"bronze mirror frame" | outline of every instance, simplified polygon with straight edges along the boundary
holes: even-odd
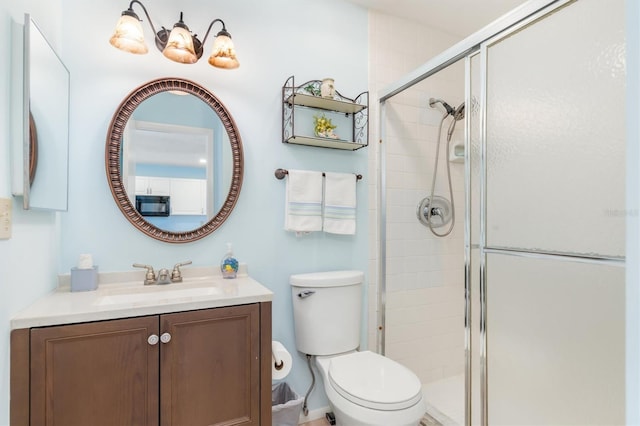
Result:
[[[145,234],[157,240],[170,243],[186,243],[198,240],[214,232],[229,216],[237,202],[242,185],[244,166],[242,141],[237,127],[232,117],[226,108],[215,95],[196,83],[189,80],[177,78],[160,78],[144,84],[133,90],[121,103],[115,112],[108,129],[105,152],[105,164],[108,183],[113,197],[120,210],[133,226]],[[182,232],[174,232],[163,230],[148,222],[135,208],[130,201],[121,177],[121,153],[122,135],[129,119],[141,102],[158,93],[173,90],[186,92],[195,96],[210,106],[220,119],[227,133],[231,147],[233,165],[231,182],[229,192],[223,205],[213,218],[200,227],[190,231]]]
[[[29,110],[29,173],[28,171],[29,179],[29,185],[31,186],[34,181],[37,169],[38,157],[38,144],[37,129],[32,115]]]

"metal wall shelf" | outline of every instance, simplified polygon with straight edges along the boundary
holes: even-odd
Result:
[[[321,80],[311,80],[296,87],[293,75],[287,79],[282,89],[283,112],[282,135],[282,141],[285,143],[353,151],[368,146],[368,92],[363,92],[353,99],[342,96],[337,90],[333,98],[327,98],[315,95],[320,92]],[[351,134],[351,140],[317,137],[307,130],[311,128],[310,124],[304,120],[304,116],[296,122],[296,112],[297,108],[307,108],[334,113],[339,113],[347,115]],[[302,131],[306,126],[307,132]]]
[[[355,103],[353,101],[349,102],[298,93],[295,93],[288,97],[287,102],[291,105],[297,105],[328,110],[350,114],[360,112],[368,106]]]
[[[299,136],[292,136],[285,141],[287,143],[311,146],[322,147],[355,151],[368,145],[339,139],[334,139],[317,137]]]

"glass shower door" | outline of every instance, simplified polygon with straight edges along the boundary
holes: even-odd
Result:
[[[481,395],[479,423],[494,425],[549,425],[624,424],[624,294],[625,170],[624,109],[625,72],[624,53],[624,1],[578,0],[536,17],[483,44],[480,52],[481,136],[478,209],[471,214],[479,216],[478,261],[472,256],[472,274],[479,276],[477,310],[472,313],[479,323],[479,332],[472,335],[472,354],[479,365],[480,377],[472,382]]]

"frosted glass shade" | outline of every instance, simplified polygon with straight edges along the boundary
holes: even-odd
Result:
[[[171,32],[165,48],[163,51],[163,55],[169,59],[177,62],[191,64],[196,63],[198,59],[195,53],[193,38],[190,32],[186,29],[175,25]]]
[[[134,16],[123,14],[118,21],[114,33],[109,40],[111,45],[121,50],[136,54],[145,54],[148,52],[148,48],[144,39],[144,35],[140,21]]]
[[[209,64],[217,68],[234,69],[239,67],[239,63],[236,57],[235,48],[233,42],[229,36],[222,34],[218,34],[214,41],[212,52],[208,60]]]

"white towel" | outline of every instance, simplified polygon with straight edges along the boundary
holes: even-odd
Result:
[[[322,193],[323,181],[322,172],[307,171],[301,170],[289,170],[286,186],[285,215],[285,230],[300,233],[304,233],[322,230]]]
[[[356,228],[356,185],[357,179],[355,174],[335,173],[325,173],[324,208],[324,215],[323,230],[328,233],[351,235],[355,234]]]

